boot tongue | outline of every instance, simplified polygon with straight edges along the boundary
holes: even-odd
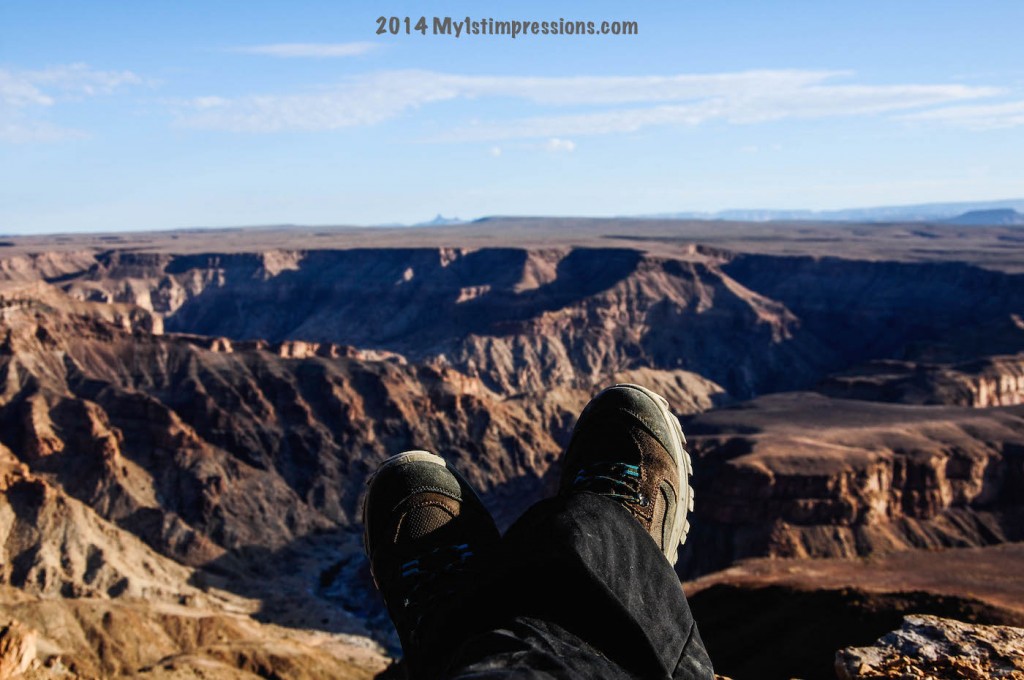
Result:
[[[402,518],[397,534],[397,542],[416,541],[440,529],[452,521],[456,514],[446,508],[431,504],[412,508]]]

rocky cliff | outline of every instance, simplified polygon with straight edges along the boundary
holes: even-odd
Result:
[[[1024,409],[1018,407],[987,409],[913,406],[833,399],[812,393],[792,393],[768,396],[694,417],[684,424],[695,459],[695,485],[700,502],[690,534],[698,539],[684,548],[682,565],[687,574],[722,568],[739,558],[767,555],[786,557],[853,557],[899,550],[977,545],[1024,539],[1024,508],[1018,492],[1024,482]]]
[[[1024,358],[1020,355],[986,357],[963,363],[950,364],[887,360],[871,362],[857,369],[827,377],[816,389],[823,394],[843,398],[928,405],[945,404],[984,408],[994,406],[1010,406],[1024,403]]]
[[[396,351],[418,361],[445,360],[501,394],[533,392],[560,385],[588,388],[614,372],[645,367],[692,370],[740,397],[813,378],[821,350],[792,337],[796,319],[781,306],[736,283],[703,256],[688,260],[657,258],[628,249],[484,249],[435,248],[174,256],[111,252],[102,254],[84,271],[50,278],[77,299],[135,304],[165,319],[166,330],[237,339],[296,340],[345,344]],[[728,343],[707,341],[725,330],[733,334]]]
[[[100,253],[88,264],[79,254],[60,263],[42,259],[37,271],[77,299],[135,304],[164,320],[167,330],[236,339],[295,340],[389,349],[418,361],[442,358],[502,394],[536,391],[559,383],[587,387],[615,372],[639,367],[692,370],[720,386],[733,398],[811,386],[823,376],[873,359],[936,358],[964,361],[995,354],[1017,353],[1024,344],[1022,276],[956,263],[869,262],[834,258],[743,255],[697,247],[680,256],[664,257],[631,249],[555,248],[539,249],[501,248],[478,249],[442,248],[312,251],[180,255],[111,251]]]

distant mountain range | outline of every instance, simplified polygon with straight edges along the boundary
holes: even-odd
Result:
[[[905,222],[931,222],[963,225],[1024,226],[1024,198],[993,201],[937,203],[898,206],[888,206],[819,211],[812,210],[734,209],[712,212],[691,211],[625,216],[632,219],[658,219],[713,220],[744,222],[781,222],[794,221],[872,223]],[[434,219],[408,225],[416,227],[445,226],[485,221],[498,216],[487,216],[471,220],[463,220],[457,217],[451,218],[438,214]],[[398,223],[375,225],[378,226],[406,226]]]
[[[778,221],[898,222],[945,222],[963,217],[969,221],[953,223],[968,224],[1020,224],[1020,222],[1002,221],[1024,212],[1024,199],[1010,199],[997,201],[935,203],[901,206],[889,206],[822,211],[806,210],[771,210],[767,209],[727,210],[716,212],[690,212],[668,213],[641,216],[646,218],[677,219],[702,219],[759,222]],[[978,222],[974,219],[996,219],[996,222]]]
[[[464,220],[459,219],[458,217],[450,218],[445,217],[441,214],[437,214],[436,217],[431,220],[417,223],[412,226],[444,226],[460,224],[464,223]]]
[[[1009,226],[1019,226],[1024,225],[1024,214],[1012,209],[1007,209],[980,210],[967,212],[951,219],[943,220],[947,224],[970,225]]]

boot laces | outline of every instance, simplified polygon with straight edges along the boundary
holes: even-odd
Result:
[[[570,486],[574,491],[588,491],[601,494],[616,499],[646,505],[646,499],[640,491],[640,466],[618,462],[595,461],[582,465],[578,471]]]
[[[475,554],[467,542],[455,545],[440,546],[423,555],[409,560],[401,564],[399,573],[400,603],[402,608],[410,612],[421,611],[428,608],[430,603],[452,596],[459,588],[462,580],[459,576],[467,571]]]

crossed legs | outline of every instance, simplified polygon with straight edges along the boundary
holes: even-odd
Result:
[[[439,457],[426,452],[407,452],[386,460],[371,480],[364,508],[365,543],[374,577],[398,631],[412,678],[713,678],[713,670],[672,566],[688,526],[685,514],[692,508],[691,469],[680,426],[662,397],[637,385],[618,385],[599,393],[582,412],[562,462],[562,478],[558,495],[534,505],[501,539],[486,509],[465,479]]]

